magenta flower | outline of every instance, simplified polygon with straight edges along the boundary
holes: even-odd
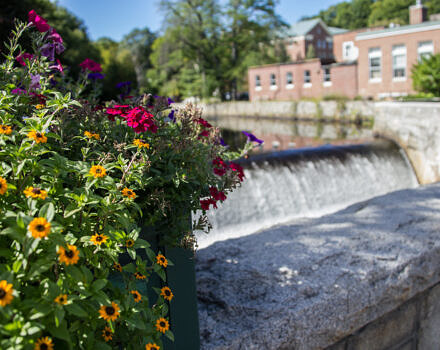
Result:
[[[210,131],[204,130],[199,134],[199,138],[204,137],[209,137],[209,132]]]
[[[88,58],[86,58],[83,62],[79,64],[83,71],[87,69],[88,70],[92,72],[101,72],[102,70],[102,68],[100,64]]]
[[[211,128],[213,126],[210,123],[202,118],[200,118],[196,120],[196,124],[197,123],[207,128]]]
[[[29,22],[33,24],[36,27],[38,31],[43,33],[48,31],[50,28],[45,19],[40,16],[33,10],[31,10],[28,14],[28,18]]]
[[[25,94],[25,90],[17,87],[18,88],[16,88],[12,90],[11,91],[12,94],[21,95],[21,94]]]
[[[211,199],[200,200],[200,203],[202,210],[209,210],[210,206],[210,205],[214,205],[212,206],[217,209],[216,201],[214,199],[210,198]]]
[[[222,176],[226,173],[227,165],[220,157],[216,157],[218,158],[213,159],[212,163],[214,167],[213,166],[213,171],[216,175],[221,176]]]
[[[63,41],[62,37],[58,34],[54,28],[51,28],[50,35],[49,34],[48,39],[52,40],[52,42],[62,44],[63,42]]]
[[[25,60],[29,60],[33,59],[34,56],[32,54],[24,52],[25,53],[22,53],[18,56],[16,58],[20,65],[25,66],[26,66],[26,64]]]
[[[237,172],[237,175],[239,179],[241,182],[243,181],[245,176],[244,173],[243,168],[239,165],[235,163],[231,162],[229,165],[229,167],[232,171]]]
[[[56,61],[56,64],[49,67],[50,69],[57,70],[63,74],[64,74],[63,72],[63,68],[60,61],[59,60],[58,58]]]
[[[251,133],[245,132],[247,131],[242,131],[243,134],[247,136],[248,140],[251,142],[257,142],[258,144],[262,144],[264,141],[260,139],[259,139],[254,135]]]
[[[31,83],[29,87],[31,89],[36,89],[41,88],[40,83],[40,75],[37,74],[37,75],[30,74],[31,78]]]
[[[157,127],[154,122],[153,115],[141,107],[136,107],[129,111],[125,117],[128,126],[132,127],[136,133],[146,132],[148,130],[154,133],[157,131]]]

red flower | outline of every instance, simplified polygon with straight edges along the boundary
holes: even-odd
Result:
[[[245,176],[244,173],[243,168],[239,165],[235,163],[231,162],[229,166],[229,167],[232,171],[237,172],[237,174],[239,178],[240,181],[242,182]]]
[[[136,133],[140,133],[149,130],[154,133],[157,131],[157,127],[154,122],[153,115],[141,107],[136,107],[129,111],[127,115],[123,116],[126,120],[128,125],[134,129]]]
[[[212,163],[214,166],[213,171],[216,175],[221,176],[222,176],[226,173],[227,165],[219,156],[212,161]]]
[[[196,123],[200,124],[205,127],[207,128],[211,128],[213,126],[210,123],[202,118],[200,118],[196,120]]]
[[[45,19],[40,16],[33,10],[31,10],[28,14],[28,18],[29,22],[36,26],[37,30],[40,32],[47,32],[50,28]]]
[[[209,210],[210,205],[214,205],[212,206],[217,209],[216,201],[214,199],[210,198],[209,199],[201,200],[200,201],[201,206],[202,210]]]
[[[102,70],[102,68],[100,64],[88,58],[86,58],[83,62],[79,64],[83,71],[87,69],[92,72],[101,72]]]
[[[218,191],[218,189],[214,187],[210,187],[209,190],[212,197],[217,201],[219,200],[223,202],[227,198],[224,192],[222,191]]]
[[[205,130],[204,130],[199,134],[199,138],[203,136],[205,137],[209,137],[209,131]]]
[[[21,53],[20,55],[16,57],[16,59],[22,66],[26,66],[26,64],[25,60],[31,60],[34,56],[32,54],[28,53]]]

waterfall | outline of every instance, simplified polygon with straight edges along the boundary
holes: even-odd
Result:
[[[385,141],[378,141],[367,144],[352,146],[326,146],[315,148],[278,152],[267,155],[255,156],[241,163],[245,170],[246,179],[240,188],[229,194],[228,199],[215,210],[209,210],[208,217],[214,227],[209,234],[196,233],[200,249],[217,241],[244,236],[274,225],[287,222],[299,217],[316,217],[342,209],[354,203],[362,201],[400,189],[415,187],[419,184],[403,151],[395,145]]]

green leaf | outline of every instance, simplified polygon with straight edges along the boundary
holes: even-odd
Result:
[[[81,307],[76,303],[72,303],[65,306],[65,308],[69,314],[70,314],[83,318],[88,317],[88,313]]]
[[[99,279],[95,281],[94,281],[92,285],[92,288],[94,291],[98,291],[102,289],[108,282],[107,280],[103,279]]]
[[[165,336],[169,339],[174,342],[174,334],[169,330],[168,329],[165,333]]]
[[[62,307],[58,306],[55,309],[55,314],[54,312],[55,320],[55,325],[58,327],[63,320],[64,318],[65,312]]]
[[[69,333],[67,329],[67,324],[66,320],[63,320],[59,327],[47,327],[47,329],[54,337],[65,340],[70,343],[71,341]]]
[[[53,220],[55,213],[55,207],[53,203],[51,202],[44,204],[41,208],[39,212],[39,216],[41,217],[45,217],[47,221],[51,222]]]

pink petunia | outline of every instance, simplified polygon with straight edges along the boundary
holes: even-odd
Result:
[[[79,64],[83,71],[86,70],[88,70],[92,72],[101,72],[102,70],[102,68],[100,64],[88,58],[87,57],[84,61]]]
[[[33,59],[34,56],[32,54],[24,52],[25,53],[21,53],[18,57],[17,55],[16,59],[22,66],[26,66],[26,64],[25,60],[29,60]]]
[[[40,16],[33,10],[31,10],[28,14],[28,18],[29,22],[33,24],[37,29],[38,31],[43,33],[48,31],[51,27],[48,25],[46,20]]]
[[[127,113],[124,117],[127,122],[127,125],[133,128],[136,133],[146,132],[148,130],[154,133],[157,132],[157,127],[154,122],[153,115],[141,107],[135,107]]]

